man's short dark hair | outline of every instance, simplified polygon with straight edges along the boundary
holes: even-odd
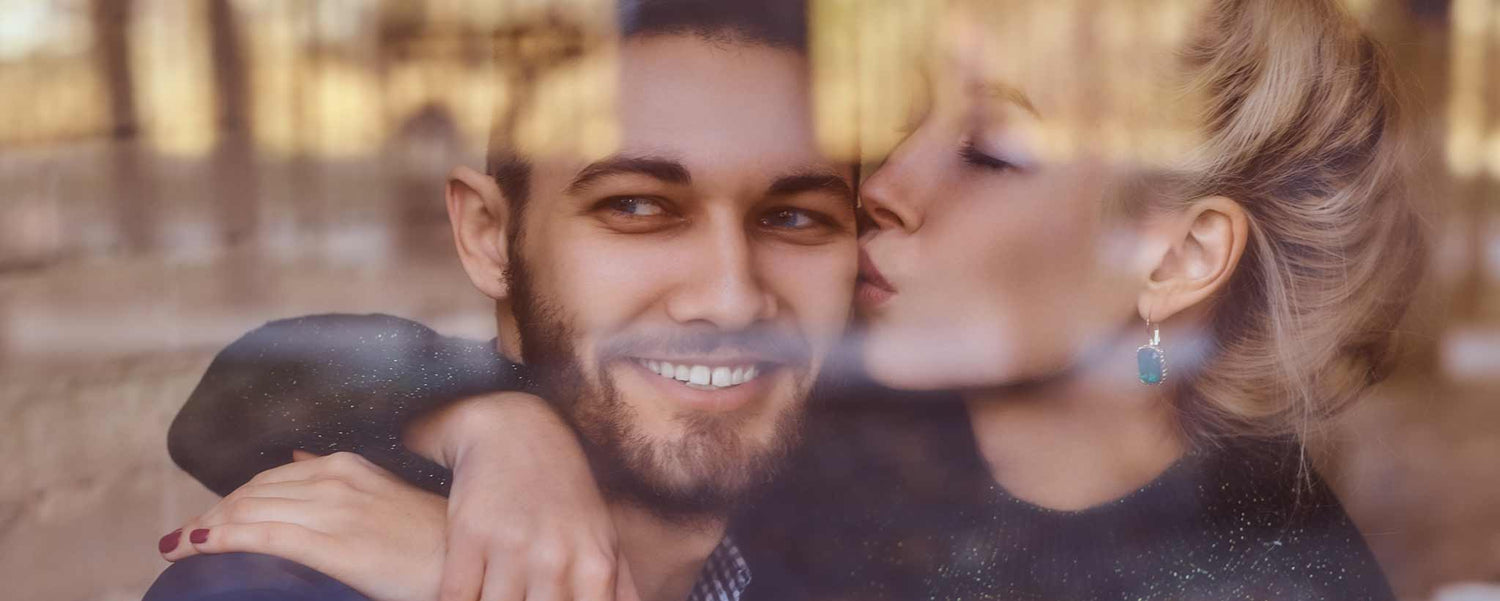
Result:
[[[780,47],[805,52],[807,41],[806,3],[798,0],[771,0],[749,1],[723,0],[639,0],[620,2],[619,21],[623,37],[633,37],[654,35],[693,34],[709,39]]]
[[[617,14],[621,35],[626,39],[659,35],[694,35],[713,42],[770,46],[806,53],[807,35],[806,0],[619,0]],[[497,120],[496,129],[491,131],[486,157],[486,173],[491,176],[507,199],[510,210],[508,229],[513,244],[519,238],[521,221],[530,192],[531,164],[516,152],[509,142],[510,132],[497,130],[507,125]]]

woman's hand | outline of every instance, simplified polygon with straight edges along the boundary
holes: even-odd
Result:
[[[216,506],[175,533],[179,543],[162,555],[173,562],[197,553],[251,552],[277,556],[302,564],[340,581],[375,601],[411,601],[437,598],[443,571],[446,517],[446,500],[407,484],[357,455],[342,452],[319,458],[299,451],[296,462],[263,472],[219,502]],[[163,551],[172,546],[170,535],[162,543]]]
[[[441,601],[639,601],[627,567],[617,553],[615,527],[573,429],[563,422],[542,399],[522,393],[499,393],[458,402],[417,422],[406,433],[406,442],[415,450],[453,469],[455,475],[447,511],[447,559],[442,573]]]

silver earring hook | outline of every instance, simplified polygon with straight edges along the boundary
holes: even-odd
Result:
[[[1146,324],[1148,328],[1149,336],[1149,346],[1158,346],[1160,343],[1160,333],[1159,324],[1153,321],[1154,307],[1148,308],[1148,313],[1146,317]]]

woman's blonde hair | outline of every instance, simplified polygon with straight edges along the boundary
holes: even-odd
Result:
[[[1407,195],[1403,120],[1392,68],[1384,51],[1335,0],[1213,0],[1182,50],[1188,84],[1205,103],[1206,143],[1179,199],[1220,195],[1237,200],[1249,214],[1251,236],[1244,255],[1225,292],[1215,300],[1210,327],[1214,349],[1180,382],[1178,400],[1186,432],[1200,442],[1228,434],[1269,436],[1306,435],[1387,375],[1396,356],[1396,332],[1427,262],[1422,221]]]

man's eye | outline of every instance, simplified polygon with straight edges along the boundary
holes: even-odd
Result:
[[[822,223],[819,219],[809,212],[804,210],[789,208],[782,208],[771,211],[760,219],[762,226],[774,228],[794,230],[802,230],[817,226]]]
[[[662,203],[651,198],[630,196],[612,198],[605,201],[605,207],[616,213],[633,217],[658,217],[666,214],[666,210]]]

